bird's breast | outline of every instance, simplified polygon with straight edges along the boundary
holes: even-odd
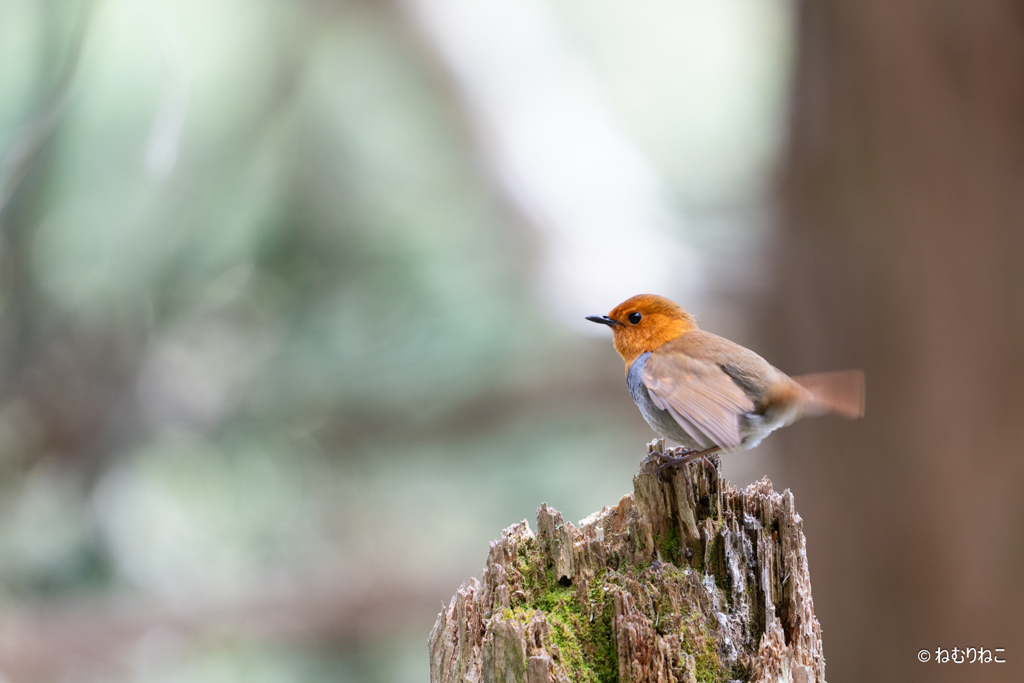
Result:
[[[644,368],[652,352],[646,352],[638,357],[631,365],[627,373],[627,384],[632,397],[648,425],[660,436],[672,440],[689,448],[700,449],[704,446],[695,442],[671,415],[667,410],[659,409],[652,400],[642,378]]]
[[[627,373],[627,384],[634,401],[640,409],[646,419],[650,422],[650,420],[647,416],[646,408],[656,409],[642,380],[643,369],[651,355],[651,352],[646,352],[641,355],[631,364]]]

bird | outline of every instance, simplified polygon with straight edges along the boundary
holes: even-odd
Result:
[[[747,348],[699,328],[694,317],[668,298],[649,293],[631,297],[603,316],[586,316],[587,320],[611,327],[614,347],[625,362],[627,386],[644,419],[660,437],[682,444],[670,454],[656,451],[663,461],[661,467],[676,467],[701,457],[714,469],[707,456],[713,453],[732,453],[755,447],[770,433],[807,415],[835,414],[852,420],[864,416],[864,373],[858,369],[790,377]]]

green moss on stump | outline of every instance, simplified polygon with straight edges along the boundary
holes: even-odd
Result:
[[[614,600],[608,589],[612,587],[625,591],[627,583],[636,582],[642,594],[649,596],[656,630],[662,634],[679,633],[682,652],[691,657],[694,674],[698,683],[721,683],[734,679],[746,680],[750,672],[725,668],[717,650],[711,627],[698,611],[684,617],[674,613],[667,586],[683,582],[684,572],[671,563],[664,562],[624,568],[624,573],[608,570],[588,580],[586,599],[581,599],[578,587],[559,585],[532,538],[518,547],[516,569],[523,575],[525,599],[521,604],[503,611],[503,617],[526,625],[538,611],[544,615],[550,629],[551,656],[555,664],[560,666],[572,681],[580,683],[617,683],[619,679],[618,660],[613,628]],[[663,557],[678,557],[680,540],[677,532],[660,536],[657,540]]]
[[[698,683],[724,683],[729,680],[730,670],[724,668],[720,657],[717,651],[714,639],[707,624],[699,614],[693,614],[684,622],[682,631],[683,637],[683,650],[694,659],[694,673]]]
[[[614,615],[614,603],[605,590],[606,584],[597,576],[589,585],[586,604],[582,604],[574,587],[562,585],[556,581],[552,568],[543,566],[543,561],[535,541],[532,539],[519,545],[517,553],[517,570],[523,575],[526,602],[502,613],[505,618],[527,623],[536,611],[543,613],[551,630],[551,641],[557,650],[551,653],[553,660],[562,667],[572,680],[581,683],[614,683],[618,681],[618,662],[612,626]]]
[[[681,559],[681,540],[679,532],[677,528],[673,526],[666,531],[655,536],[655,543],[660,553],[663,560],[675,564],[679,563]]]

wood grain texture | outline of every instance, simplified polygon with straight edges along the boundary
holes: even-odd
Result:
[[[429,639],[431,683],[494,681],[540,683],[576,681],[625,682],[759,681],[824,682],[824,663],[820,629],[814,614],[802,522],[790,492],[776,493],[766,478],[740,491],[701,463],[665,472],[660,482],[657,473],[658,458],[648,455],[634,479],[634,492],[576,525],[564,521],[560,512],[544,504],[538,509],[536,534],[525,520],[506,529],[492,544],[482,576],[463,585],[439,616]]]

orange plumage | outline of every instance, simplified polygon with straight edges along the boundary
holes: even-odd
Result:
[[[864,408],[863,373],[858,370],[824,373],[791,378],[748,349],[723,338],[699,329],[694,318],[671,300],[656,295],[642,294],[626,300],[605,316],[588,316],[588,320],[611,326],[616,350],[626,363],[627,382],[634,399],[648,423],[660,436],[682,443],[685,455],[670,462],[686,461],[715,451],[736,451],[756,446],[767,434],[806,415],[831,413],[850,418],[862,417]]]

